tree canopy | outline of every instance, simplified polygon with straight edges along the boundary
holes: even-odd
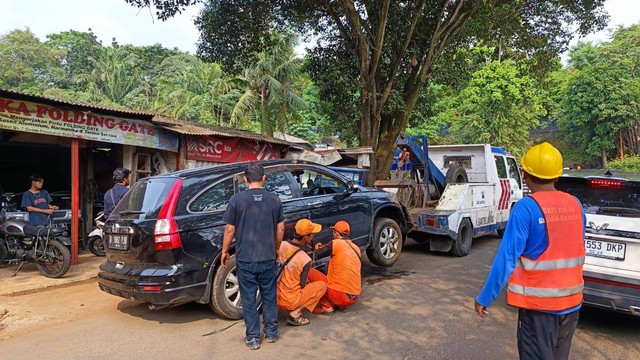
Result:
[[[572,147],[588,157],[601,156],[604,165],[612,151],[618,159],[626,155],[640,155],[640,24],[625,28],[620,28],[614,33],[612,41],[596,45],[581,43],[570,52],[570,67],[567,71],[565,89],[561,99],[560,126],[568,133],[573,134],[567,140]]]
[[[316,37],[316,45],[310,55],[312,77],[321,88],[321,95],[330,97],[333,92],[334,110],[346,122],[357,122],[359,144],[372,146],[376,154],[373,168],[379,178],[387,176],[396,137],[408,124],[421,92],[434,70],[434,65],[457,48],[472,46],[483,38],[499,47],[503,44],[509,47],[522,58],[533,59],[532,63],[543,70],[565,49],[575,30],[584,33],[603,27],[606,17],[602,10],[603,0],[496,1],[440,0],[401,1],[295,0],[265,0],[260,2],[236,0],[209,0],[197,22],[202,34],[199,47],[199,55],[228,64],[235,54],[242,54],[260,49],[270,33],[284,27],[290,27],[304,34]],[[250,21],[224,21],[230,14],[252,14]]]

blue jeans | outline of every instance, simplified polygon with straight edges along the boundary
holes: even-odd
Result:
[[[254,263],[246,262],[237,262],[236,267],[241,299],[247,339],[260,338],[260,320],[257,306],[256,295],[259,288],[262,298],[262,305],[265,336],[273,338],[278,337],[278,313],[276,299],[276,264],[275,260]]]

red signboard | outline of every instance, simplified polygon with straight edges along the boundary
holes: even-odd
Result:
[[[276,147],[269,143],[251,140],[234,138],[222,138],[210,136],[202,136],[198,137],[187,137],[187,159],[191,160],[228,163],[246,161],[269,160],[279,158],[279,148]]]

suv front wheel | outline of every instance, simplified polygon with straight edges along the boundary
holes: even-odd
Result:
[[[399,257],[401,252],[403,240],[403,236],[399,226],[396,221],[388,218],[379,218],[375,220],[374,227],[374,237],[371,246],[366,250],[369,260],[376,265],[388,267],[393,265]]]

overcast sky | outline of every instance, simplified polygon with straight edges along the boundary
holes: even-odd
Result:
[[[0,14],[3,18],[0,22],[0,36],[16,28],[29,28],[40,40],[45,41],[47,34],[70,30],[87,31],[90,27],[106,47],[114,36],[120,44],[147,45],[159,43],[168,48],[177,48],[195,54],[199,32],[193,24],[194,18],[202,8],[202,4],[190,7],[184,12],[165,22],[154,19],[149,9],[138,9],[131,6],[123,0],[0,0]],[[609,28],[613,29],[619,25],[629,25],[640,22],[640,0],[606,0],[605,7],[611,16]],[[606,30],[589,36],[586,40],[595,41],[606,41],[610,32]]]

